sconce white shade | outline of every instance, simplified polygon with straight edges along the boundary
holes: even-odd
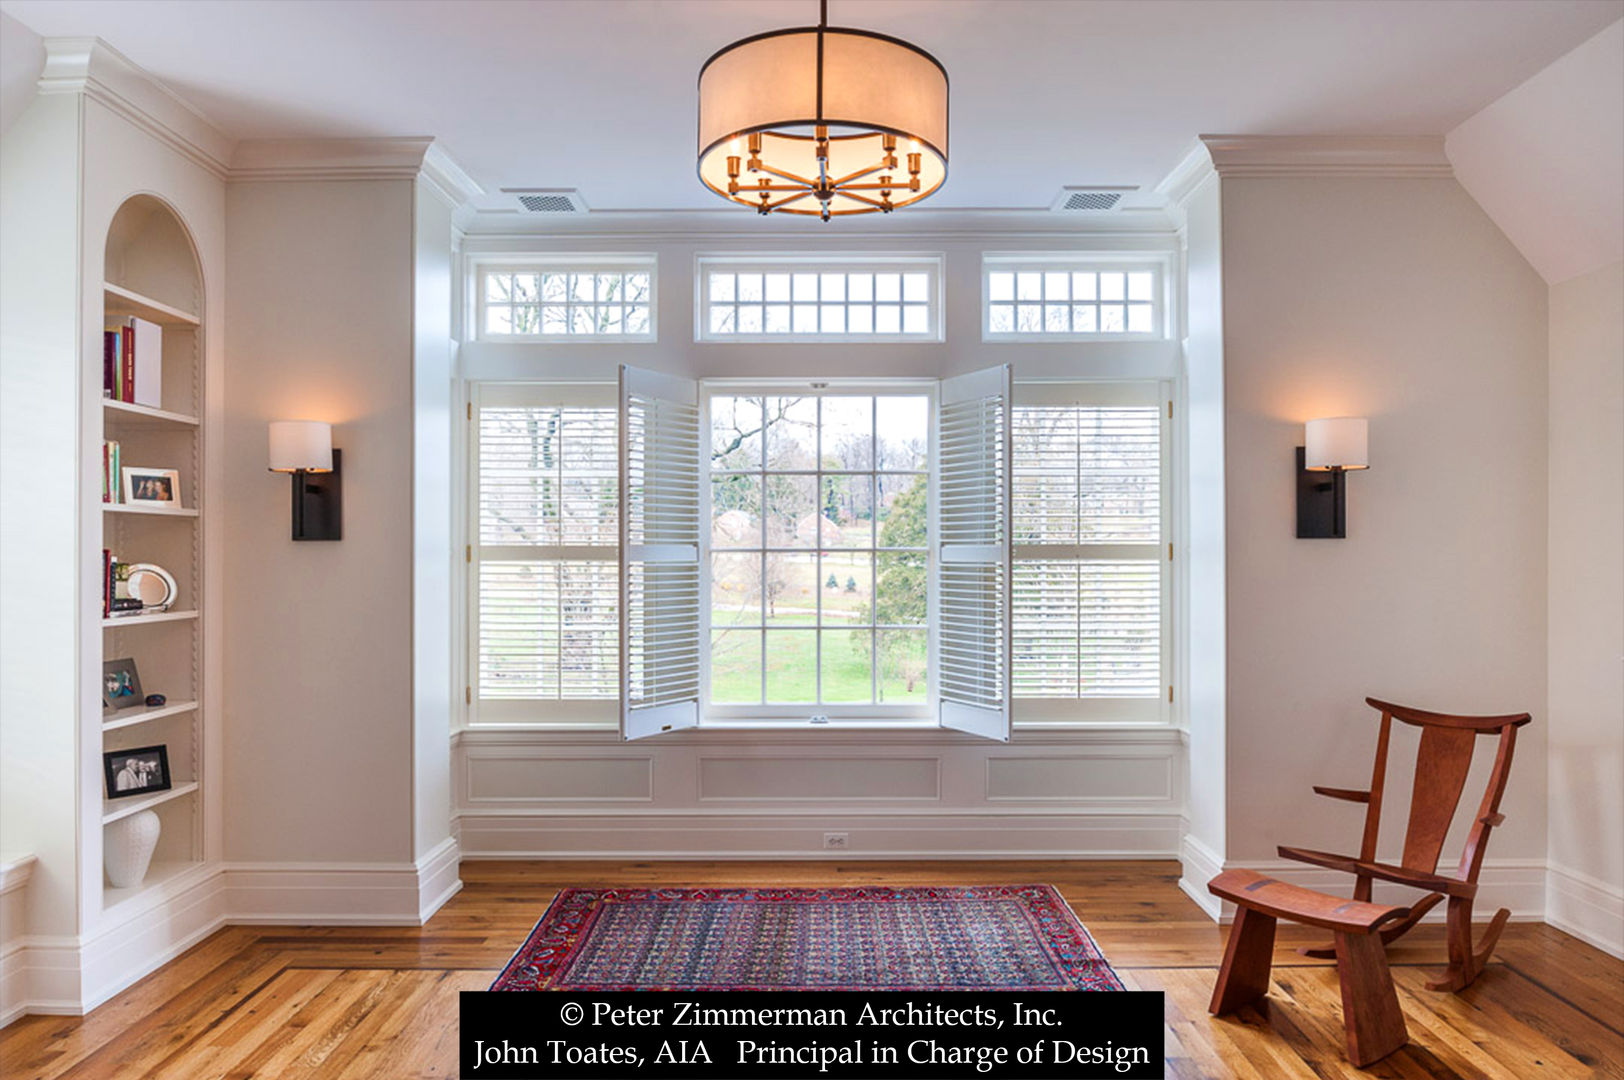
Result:
[[[1310,420],[1306,423],[1305,454],[1304,467],[1309,470],[1325,471],[1337,468],[1352,470],[1368,468],[1368,419],[1343,417]]]
[[[274,421],[269,424],[269,470],[279,472],[294,472],[298,471],[321,472],[331,471],[333,466],[331,428],[329,423],[314,421],[294,420],[290,421]]]

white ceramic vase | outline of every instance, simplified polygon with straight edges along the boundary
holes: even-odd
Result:
[[[107,826],[104,831],[104,860],[107,877],[115,888],[126,888],[139,885],[146,875],[161,832],[161,821],[153,810],[145,810],[119,820]]]

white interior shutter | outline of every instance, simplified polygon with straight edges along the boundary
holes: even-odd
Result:
[[[937,688],[940,726],[1007,742],[1011,724],[1011,483],[1010,460],[1011,416],[1011,372],[1008,364],[942,381],[937,454],[937,573],[938,597]]]
[[[624,366],[620,367],[620,521],[621,731],[626,740],[697,726],[701,671],[700,478],[699,410],[695,381]]]

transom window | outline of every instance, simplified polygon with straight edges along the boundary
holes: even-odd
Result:
[[[1163,336],[1162,274],[1155,265],[1090,265],[1042,260],[987,257],[984,263],[984,336],[987,340],[1082,339],[1106,337],[1151,338]]]
[[[939,259],[913,259],[850,263],[779,263],[700,259],[699,339],[721,341],[844,340],[939,340]]]
[[[654,340],[654,268],[651,260],[626,263],[592,264],[563,263],[515,267],[482,267],[478,275],[478,325],[481,338]]]
[[[800,716],[829,707],[866,706],[867,716],[887,707],[910,706],[922,716],[927,700],[929,665],[927,536],[931,397],[923,393],[854,394],[850,393],[737,394],[719,391],[709,397],[710,455],[710,701],[713,706],[798,706]]]

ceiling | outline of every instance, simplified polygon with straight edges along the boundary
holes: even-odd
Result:
[[[831,0],[830,21],[900,35],[937,55],[952,77],[951,173],[936,208],[1045,208],[1062,185],[1155,185],[1199,134],[1443,134],[1621,16],[1624,0],[1161,0]],[[730,41],[762,30],[816,22],[814,0],[345,0],[0,0],[0,10],[42,36],[99,36],[163,80],[232,137],[434,136],[484,187],[577,187],[593,210],[712,208],[719,204],[694,178],[695,80],[703,59]]]

